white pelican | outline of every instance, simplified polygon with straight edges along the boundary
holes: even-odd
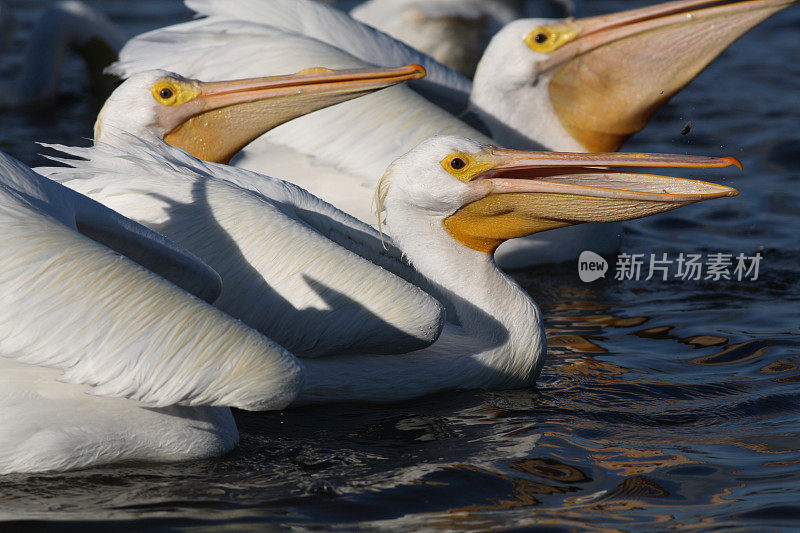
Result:
[[[693,8],[720,2],[716,0],[679,0],[633,10],[581,19],[550,20],[530,19],[513,21],[495,36],[481,59],[471,93],[471,107],[489,128],[495,140],[506,145],[535,144],[554,150],[615,151],[633,134],[641,130],[656,111],[695,77],[733,42],[753,27],[798,0],[746,0],[698,9]],[[530,117],[538,117],[535,126],[530,123]]]
[[[645,125],[652,113],[743,32],[796,0],[752,0],[687,11],[713,2],[709,0],[683,0],[626,12],[581,20],[551,21],[532,19],[514,21],[496,35],[480,63],[471,95],[472,107],[497,142],[510,147],[568,150],[616,150],[624,139]],[[304,0],[244,0],[237,2],[190,0],[186,4],[207,18],[146,33],[127,43],[113,72],[125,76],[147,68],[166,68],[185,75],[213,79],[295,70],[314,63],[348,69],[369,63],[389,65],[419,57],[408,53],[409,48],[329,7]],[[373,186],[387,163],[425,138],[438,134],[455,134],[483,140],[487,138],[449,114],[435,108],[403,86],[298,119],[277,128],[250,145],[231,163],[288,179],[364,221],[375,223],[370,201]],[[500,266],[518,267],[540,262],[570,260],[587,247],[604,254],[619,246],[620,225],[585,225],[509,242],[497,250]],[[428,75],[447,84],[449,70],[427,60]],[[287,146],[305,157],[286,151]],[[586,72],[598,75],[587,80]],[[607,94],[611,104],[603,106]]]
[[[703,182],[590,168],[596,166],[722,167],[737,164],[736,160],[650,154],[592,154],[509,151],[457,137],[443,136],[427,140],[388,167],[378,190],[379,205],[386,207],[386,223],[398,247],[412,263],[425,287],[432,288],[448,310],[448,321],[431,347],[394,354],[360,352],[302,359],[306,382],[296,402],[370,401],[391,402],[454,388],[504,388],[531,385],[539,374],[546,347],[540,313],[534,302],[515,282],[496,267],[491,254],[505,240],[571,224],[637,218],[703,200],[737,194],[732,188]],[[261,253],[274,263],[266,282],[280,284],[288,255],[301,255],[309,246],[291,247],[291,239],[277,233],[273,225],[290,225],[284,210],[299,205],[311,207],[315,216],[349,222],[334,239],[341,242],[360,227],[362,250],[372,258],[380,245],[377,233],[294,186],[235,167],[202,162],[154,138],[151,144],[127,135],[126,142],[89,148],[58,148],[81,159],[63,160],[74,167],[44,169],[49,175],[67,185],[86,192],[150,226],[174,237],[182,224],[194,224],[195,217],[180,220],[185,200],[153,216],[126,199],[160,184],[188,181],[208,202],[215,218],[235,240],[248,225],[243,219],[235,226],[221,209],[224,199],[247,220],[258,213],[247,205],[254,189],[265,194],[259,208],[266,213],[256,220],[261,238]],[[345,257],[335,244],[314,250],[316,257],[346,275],[353,270],[354,261]],[[359,276],[349,283],[370,295],[391,289],[384,283],[394,277],[384,272],[385,280],[363,281]],[[221,264],[187,239],[181,242],[215,267]],[[151,190],[157,198],[170,188],[163,186]],[[228,194],[216,193],[228,181]],[[223,295],[229,278],[223,273]],[[270,209],[267,197],[278,204]],[[288,207],[283,199],[294,195]],[[304,336],[303,326],[293,334]],[[328,335],[341,334],[333,327]],[[284,196],[275,195],[283,187]]]
[[[71,0],[58,2],[46,10],[37,21],[26,44],[21,70],[14,79],[0,83],[0,108],[39,104],[50,100],[57,94],[60,80],[61,64],[67,51],[79,54],[84,60],[91,84],[95,87],[102,84],[103,69],[116,60],[118,52],[127,38],[119,29],[104,16],[81,2]]]
[[[293,186],[247,173],[231,174],[230,168],[209,168],[193,159],[163,151],[163,159],[149,158],[149,165],[174,164],[177,170],[167,180],[154,169],[138,168],[100,148],[92,152],[72,148],[73,155],[92,157],[92,166],[69,172],[69,185],[184,245],[216,270],[223,278],[222,294],[215,305],[299,355],[317,356],[356,351],[406,352],[433,343],[443,323],[442,309],[436,300],[377,265],[401,272],[409,269],[383,250],[368,227]],[[128,79],[112,94],[99,116],[95,132],[100,146],[133,143],[147,153],[147,145],[119,132],[123,129],[139,136],[157,136],[200,153],[207,159],[224,161],[252,139],[283,120],[424,74],[419,66],[339,71],[315,69],[293,75],[209,83],[182,78],[163,71],[144,72]],[[65,168],[47,171],[63,181]]]
[[[446,65],[469,77],[473,77],[478,61],[490,38],[498,29],[519,16],[517,2],[505,0],[369,0],[349,10],[352,17],[384,32],[427,54]]]
[[[0,473],[63,470],[120,461],[175,461],[217,456],[230,450],[239,439],[228,405],[254,410],[282,408],[294,399],[302,383],[302,367],[285,349],[122,255],[127,256],[211,300],[219,291],[217,275],[194,256],[160,236],[89,199],[40,176],[0,152],[0,324]]]

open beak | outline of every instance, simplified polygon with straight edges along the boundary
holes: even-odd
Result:
[[[670,210],[696,202],[739,194],[736,190],[726,186],[695,180],[598,168],[607,166],[630,167],[716,168],[741,165],[737,159],[661,154],[619,153],[584,154],[580,153],[526,152],[493,148],[479,158],[491,167],[468,181],[475,198],[443,221],[444,226],[459,242],[474,249],[491,253],[506,240],[560,227],[587,222],[608,222],[634,219]]]
[[[546,28],[556,38],[557,44],[539,68],[540,73],[552,73],[549,86],[549,94],[553,107],[563,126],[588,151],[616,151],[629,136],[642,129],[653,114],[741,35],[767,18],[798,0],[750,0],[691,10],[696,7],[720,2],[720,0],[679,0],[639,9],[584,19],[563,21]]]
[[[217,82],[194,82],[198,95],[191,101],[173,108],[182,108],[175,111],[166,106],[159,111],[164,114],[173,113],[173,117],[165,117],[164,123],[175,126],[163,137],[165,141],[186,150],[196,157],[209,161],[225,163],[254,139],[273,128],[299,116],[409,80],[425,77],[425,69],[417,64],[402,67],[346,70],[334,70],[323,68],[312,68],[290,75]]]

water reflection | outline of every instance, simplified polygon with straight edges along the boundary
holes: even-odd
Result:
[[[724,365],[742,363],[757,358],[761,358],[771,344],[769,341],[755,340],[731,345],[720,351],[710,355],[698,357],[688,361],[694,364],[711,366],[714,365]]]

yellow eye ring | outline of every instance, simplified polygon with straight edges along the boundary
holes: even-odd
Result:
[[[188,82],[167,78],[159,81],[151,87],[151,93],[155,100],[164,105],[170,106],[183,104],[195,98],[199,93],[198,89]]]
[[[453,153],[444,158],[440,163],[445,170],[452,175],[461,180],[464,181],[468,180],[471,168],[472,158],[467,154],[457,153]]]
[[[449,155],[440,162],[441,166],[450,174],[462,181],[469,181],[479,174],[487,170],[493,166],[492,162],[477,160],[469,154],[460,152],[456,152]]]
[[[576,24],[569,21],[549,26],[543,26],[536,28],[527,35],[524,40],[525,44],[532,50],[539,53],[548,53],[552,52],[571,41],[580,34],[580,29]]]
[[[151,92],[154,98],[160,103],[166,105],[174,105],[179,92],[173,83],[168,80],[162,80],[151,86]]]

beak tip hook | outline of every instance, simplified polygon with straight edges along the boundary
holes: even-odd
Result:
[[[726,157],[725,160],[729,162],[730,165],[735,166],[741,171],[743,171],[743,166],[741,162],[736,158],[732,157]]]
[[[418,64],[410,64],[412,65],[408,65],[408,67],[415,71],[415,79],[419,79],[424,78],[427,74],[427,73],[426,69],[422,66]]]

